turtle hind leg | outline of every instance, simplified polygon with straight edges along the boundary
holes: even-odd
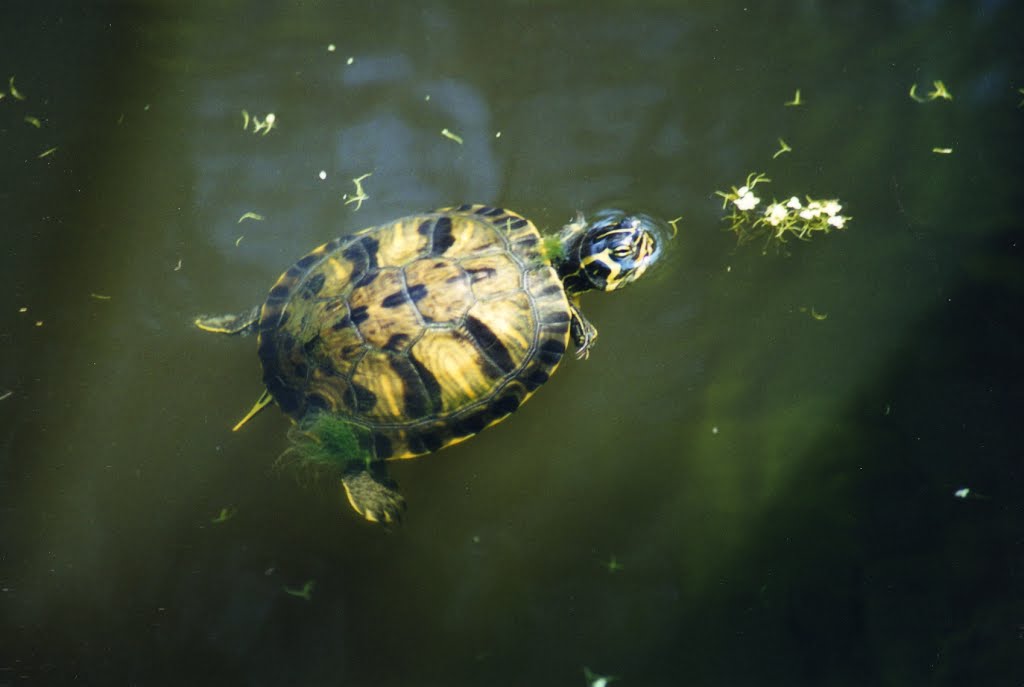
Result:
[[[400,522],[406,506],[405,501],[397,489],[397,484],[387,476],[386,471],[381,463],[353,466],[342,475],[342,482],[348,500],[353,509],[368,521],[391,524]]]
[[[194,325],[200,329],[209,332],[222,334],[247,336],[255,332],[261,308],[257,306],[243,313],[219,315],[200,315],[195,318]]]

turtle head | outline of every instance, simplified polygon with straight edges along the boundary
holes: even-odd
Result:
[[[616,210],[605,210],[596,214],[593,221],[585,222],[581,214],[562,231],[565,256],[556,267],[569,293],[578,293],[589,290],[614,291],[638,279],[660,258],[667,234],[656,220],[641,214],[629,214]]]

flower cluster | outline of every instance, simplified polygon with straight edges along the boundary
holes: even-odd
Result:
[[[762,238],[767,242],[774,240],[782,244],[792,237],[808,241],[815,232],[828,233],[834,229],[843,229],[851,217],[839,214],[843,206],[835,199],[822,200],[805,197],[805,202],[794,196],[785,201],[773,200],[762,212],[757,209],[762,199],[755,194],[754,189],[758,184],[771,182],[764,174],[750,174],[744,185],[738,188],[734,187],[729,192],[715,191],[723,200],[723,209],[732,209],[725,219],[731,223],[729,229],[737,235],[740,244]]]

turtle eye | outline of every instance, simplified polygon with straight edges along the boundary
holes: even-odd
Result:
[[[621,260],[630,257],[633,253],[633,248],[628,245],[619,245],[611,250],[612,257]]]

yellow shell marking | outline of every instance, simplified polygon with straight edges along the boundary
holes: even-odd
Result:
[[[496,254],[483,257],[461,260],[460,264],[470,276],[474,295],[481,299],[490,296],[521,288],[522,284],[522,276],[518,266],[511,258],[504,254]]]
[[[423,336],[411,349],[411,354],[421,365],[432,373],[441,388],[442,413],[447,413],[457,410],[471,400],[484,397],[493,387],[494,382],[486,372],[484,364],[474,344],[463,334],[441,330],[428,330]]]
[[[260,344],[265,384],[284,412],[298,420],[317,407],[341,414],[369,432],[378,459],[413,457],[456,443],[503,419],[538,388],[555,369],[568,344],[569,310],[567,299],[553,268],[540,253],[540,236],[532,224],[510,211],[472,206],[410,217],[322,245],[280,276],[262,310]]]
[[[382,267],[401,267],[418,257],[427,247],[430,238],[419,231],[420,221],[400,220],[389,225],[388,230],[378,233],[379,243],[377,257],[378,264]]]

